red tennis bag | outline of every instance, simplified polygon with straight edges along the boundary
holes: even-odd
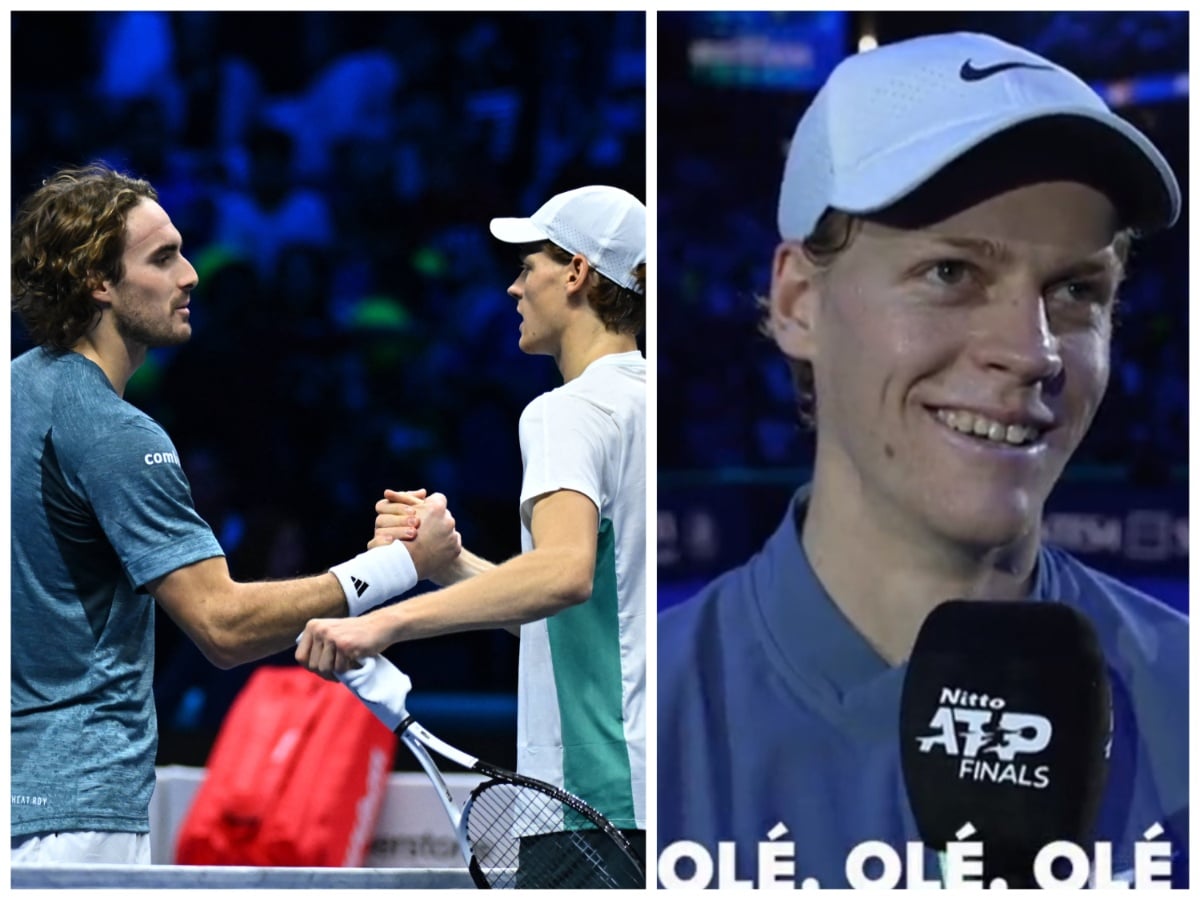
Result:
[[[219,731],[207,764],[207,774],[182,824],[175,847],[177,864],[273,866],[361,866],[373,837],[398,739],[342,684],[326,681],[300,667],[263,667],[256,670],[233,703]]]

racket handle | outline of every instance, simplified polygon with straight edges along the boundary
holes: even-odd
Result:
[[[409,677],[381,655],[363,658],[358,668],[338,674],[338,679],[359,698],[376,717],[393,732],[408,715],[405,704],[407,696],[412,686]]]

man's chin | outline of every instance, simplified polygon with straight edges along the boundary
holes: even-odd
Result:
[[[178,329],[174,330],[170,334],[161,336],[153,342],[148,345],[152,348],[163,348],[181,345],[189,341],[192,335],[192,326],[188,324]]]
[[[942,532],[955,543],[982,552],[1013,546],[1025,540],[1036,537],[1040,524],[1040,509],[1037,515],[1029,509],[993,508],[984,513],[954,516],[944,524]]]
[[[527,355],[551,355],[551,351],[536,341],[522,336],[519,342],[518,346],[521,351]]]

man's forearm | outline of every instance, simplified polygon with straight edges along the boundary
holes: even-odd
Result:
[[[292,647],[309,619],[347,616],[348,606],[341,585],[330,572],[319,575],[286,581],[242,583],[235,584],[231,600],[221,621],[225,646],[236,659],[232,665],[250,662]]]
[[[227,668],[262,658],[291,646],[310,618],[344,616],[349,611],[345,593],[336,577],[330,573],[285,581],[242,583],[231,580],[225,557],[213,557],[180,568],[148,584],[147,588],[167,613],[188,635],[214,665]]]
[[[583,554],[567,549],[535,549],[496,566],[471,554],[479,574],[437,591],[420,595],[368,615],[367,619],[376,619],[391,643],[491,627],[511,628],[550,616],[572,605],[586,601],[590,595],[594,561],[583,558]]]
[[[496,568],[496,564],[474,554],[464,548],[460,554],[445,571],[438,573],[438,584],[443,587],[452,585],[492,570]]]
[[[375,548],[333,567],[325,574],[291,580],[241,583],[232,580],[224,556],[213,557],[182,567],[148,584],[146,588],[215,665],[226,669],[289,648],[310,619],[358,615],[412,589],[419,576],[406,545],[398,544]],[[458,553],[457,541],[448,540],[446,552]]]

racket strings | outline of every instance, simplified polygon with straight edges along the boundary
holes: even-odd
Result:
[[[492,888],[594,888],[644,887],[644,875],[619,844],[577,812],[551,795],[535,788],[495,782],[477,793],[467,811],[466,831],[477,863]],[[587,830],[578,830],[578,823],[587,823]]]
[[[507,785],[495,785],[479,793],[471,807],[468,822],[468,833],[477,858],[483,863],[482,856],[515,863],[521,837],[548,833],[562,829],[561,803],[539,791]]]

